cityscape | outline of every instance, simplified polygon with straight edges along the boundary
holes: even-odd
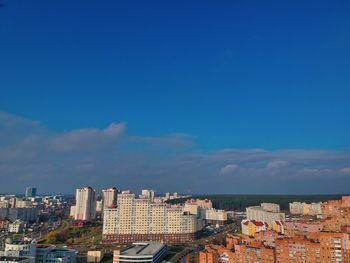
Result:
[[[226,1],[142,0],[125,1],[107,0],[0,0],[0,263],[350,263],[350,0],[344,0],[232,0]]]
[[[219,262],[350,262],[350,196],[339,196],[339,199],[308,203],[299,201],[290,202],[287,209],[282,209],[278,203],[265,202],[255,206],[247,206],[243,211],[216,209],[210,199],[201,199],[194,196],[168,192],[160,195],[154,190],[144,189],[139,194],[133,193],[129,190],[120,190],[112,186],[99,192],[89,186],[77,189],[75,196],[56,195],[52,196],[38,195],[36,187],[27,187],[23,195],[2,195],[0,200],[1,254],[1,262],[37,263],[71,262],[145,262],[198,262],[202,263]]]

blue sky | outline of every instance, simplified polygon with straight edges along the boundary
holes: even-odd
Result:
[[[167,163],[170,159],[195,154],[206,154],[206,158],[226,149],[238,149],[244,151],[263,149],[274,155],[261,166],[267,168],[269,162],[280,162],[281,169],[295,165],[295,159],[288,159],[283,153],[290,150],[312,153],[323,151],[335,153],[338,160],[324,168],[323,158],[316,164],[294,167],[292,171],[281,171],[275,176],[291,175],[286,184],[282,179],[263,191],[256,185],[255,192],[294,192],[292,181],[297,185],[297,169],[327,170],[330,175],[323,178],[315,192],[345,192],[346,188],[340,186],[348,177],[338,179],[339,186],[329,189],[329,182],[334,182],[332,175],[350,167],[350,161],[346,158],[350,144],[350,80],[349,76],[350,68],[350,3],[346,1],[130,1],[123,3],[116,1],[34,1],[0,0],[4,5],[0,10],[0,109],[3,113],[1,139],[8,148],[19,144],[28,137],[43,136],[45,142],[56,136],[64,136],[78,130],[92,128],[100,137],[111,123],[124,124],[123,131],[122,156],[131,151],[132,156],[153,154],[154,162],[164,166],[149,168],[149,179],[168,178],[159,183],[160,191],[166,190],[172,181],[168,177],[181,178],[169,170],[177,162]],[[44,160],[37,156],[33,160],[39,164],[34,170],[13,172],[9,167],[9,161],[2,160],[4,178],[11,175],[19,178],[26,174],[43,173],[49,178],[52,172],[43,169]],[[6,136],[15,133],[4,124],[21,118],[20,127],[26,130],[33,120],[39,121],[34,132],[9,140]],[[246,176],[247,172],[239,174],[239,168],[248,164],[241,164],[232,156],[215,164],[210,176],[228,165],[236,175]],[[202,185],[191,192],[235,192],[236,189],[220,185],[213,189],[209,186]],[[116,185],[125,170],[109,175],[108,180]],[[72,162],[83,155],[75,153],[66,163],[72,166],[79,164]],[[16,190],[29,182],[19,180],[11,189]],[[99,154],[85,159],[97,166]],[[96,168],[90,175],[97,177],[106,171]],[[53,155],[51,160],[45,160],[57,172]],[[196,167],[191,167],[187,173],[198,174]],[[25,162],[18,158],[15,165],[24,166]],[[186,191],[186,184],[179,186],[179,191]],[[143,166],[133,173],[142,175]],[[85,180],[76,179],[72,184],[77,185]],[[167,160],[159,159],[158,155],[169,156]],[[40,179],[33,177],[33,182],[40,185]],[[226,182],[238,182],[234,176]],[[272,171],[265,171],[263,176],[270,176]],[[90,181],[100,187],[104,186],[97,181]],[[124,186],[133,188],[126,180]],[[165,141],[167,146],[158,148]],[[305,177],[306,186],[311,182]],[[67,169],[66,174],[75,173]],[[58,191],[65,191],[63,185]],[[139,140],[134,146],[135,137]],[[98,152],[94,147],[91,151]]]

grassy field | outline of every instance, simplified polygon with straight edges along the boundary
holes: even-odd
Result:
[[[42,239],[40,243],[56,244],[75,245],[96,245],[100,244],[102,237],[102,226],[100,225],[95,226],[79,227],[73,227],[69,226],[68,222],[64,222],[61,227],[56,230],[50,232]]]
[[[219,195],[199,195],[193,196],[193,198],[208,199],[212,200],[214,208],[229,210],[244,211],[246,207],[251,206],[258,205],[263,202],[270,202],[280,204],[282,210],[286,210],[289,209],[289,203],[296,201],[311,203],[312,202],[323,202],[329,200],[336,199],[340,199],[342,195],[228,195],[221,194]],[[185,201],[187,199],[179,199],[175,200],[170,200],[169,203],[180,203]]]

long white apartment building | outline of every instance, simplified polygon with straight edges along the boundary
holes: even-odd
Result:
[[[184,207],[184,211],[188,212],[191,214],[196,215],[200,219],[205,220],[205,223],[210,224],[217,224],[221,225],[225,223],[227,220],[227,212],[223,210],[220,210],[213,208],[211,200],[205,199],[204,200],[200,199],[190,199],[185,202]]]
[[[147,240],[158,241],[163,241],[169,243],[182,243],[194,240],[198,231],[202,228],[201,222],[196,216],[184,211],[184,207],[179,205],[171,205],[164,203],[157,203],[153,202],[148,198],[136,198],[134,194],[127,191],[117,195],[117,208],[108,208],[104,210],[103,235],[103,242],[108,243],[128,243]]]
[[[274,212],[266,210],[261,206],[252,206],[246,208],[247,219],[250,220],[252,220],[261,221],[266,222],[271,228],[274,221],[284,221],[285,219],[285,214],[280,212]]]

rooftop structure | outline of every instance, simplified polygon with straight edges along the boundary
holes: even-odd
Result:
[[[126,262],[141,262],[148,263],[146,262],[154,263],[161,262],[162,258],[163,258],[167,251],[167,246],[161,243],[155,242],[139,242],[131,244],[131,246],[125,249],[115,250],[113,256],[113,263]]]

